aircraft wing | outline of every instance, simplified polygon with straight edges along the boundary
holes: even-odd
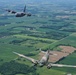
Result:
[[[53,52],[48,50],[49,54],[52,55],[58,55],[54,53]],[[47,50],[46,52],[44,51],[40,51],[43,53],[47,53]]]
[[[26,56],[22,54],[16,53],[18,52],[14,52],[12,53],[16,54],[21,57],[25,58],[33,63],[37,63],[35,62],[39,61],[32,58]]]
[[[51,66],[62,67],[72,67],[76,68],[76,66],[72,65],[68,65],[58,64],[51,64]]]
[[[45,53],[46,53],[48,52],[42,51],[40,52]]]
[[[6,9],[6,11],[11,12],[9,13],[15,14],[17,12],[12,10]]]

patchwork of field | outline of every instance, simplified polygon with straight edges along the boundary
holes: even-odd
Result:
[[[71,54],[75,52],[76,52],[76,48],[69,46],[60,46],[58,47],[62,49],[59,51],[51,51],[50,49],[50,52],[54,54],[50,55],[49,60],[49,62],[54,63],[56,63],[64,59]],[[46,53],[40,52],[39,55],[39,59],[41,59],[45,54]]]
[[[2,64],[6,63],[5,64],[10,64],[5,62],[9,62],[14,60],[19,63],[27,65],[27,64],[31,66],[31,63],[25,59],[18,58],[19,57],[13,54],[14,51],[28,56],[32,57],[36,59],[38,59],[39,50],[41,49],[45,51],[49,49],[49,50],[56,51],[61,51],[61,48],[58,46],[70,46],[76,48],[76,14],[74,9],[70,9],[70,7],[73,8],[72,6],[68,7],[70,6],[63,7],[65,6],[60,7],[59,5],[55,4],[51,4],[47,3],[47,5],[45,2],[43,3],[36,4],[30,3],[27,5],[27,11],[29,11],[33,14],[32,15],[31,17],[24,16],[26,17],[16,18],[15,16],[5,12],[5,11],[0,9],[0,67],[1,65],[5,67],[7,67]],[[76,73],[75,68],[59,68],[53,67],[50,69],[49,70],[45,67],[41,68],[37,67],[37,69],[35,73],[31,73],[27,75],[68,75],[66,74],[71,73],[72,75],[76,75]],[[64,59],[56,63],[66,64],[75,65],[76,65],[76,52],[74,52],[74,53],[68,56]],[[8,8],[20,11],[22,10],[22,7],[20,7],[24,4],[19,4],[18,6],[14,4],[13,7],[11,4],[7,4],[1,7],[4,8],[2,9]],[[9,71],[8,72],[1,71],[1,68],[0,71],[1,75],[2,75],[3,72],[5,75],[10,75],[12,74],[8,74],[14,72],[13,71],[11,68],[11,72]],[[22,73],[18,74],[19,73],[13,75],[26,75],[26,73],[22,71]],[[13,63],[13,65],[15,64],[17,63]],[[17,58],[19,59],[15,60]],[[6,74],[4,73],[8,73]],[[21,9],[18,9],[19,8]]]

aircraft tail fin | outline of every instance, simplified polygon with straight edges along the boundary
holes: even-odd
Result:
[[[26,4],[23,11],[24,12],[26,12]]]
[[[50,53],[50,50],[46,51],[49,53]]]

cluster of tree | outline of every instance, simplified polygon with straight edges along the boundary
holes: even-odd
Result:
[[[54,39],[58,40],[63,38],[69,35],[61,32],[53,31],[55,32],[46,32],[47,36],[48,34],[47,38],[51,37],[49,38]]]
[[[53,22],[55,23],[56,22],[63,22],[63,20],[61,19],[51,19],[53,20],[48,20]]]
[[[12,27],[7,30],[12,31],[13,31],[14,28],[19,28],[17,27],[25,28],[29,28],[31,30],[35,29],[35,27],[27,26],[14,26],[16,27]],[[20,33],[27,34],[32,33],[30,31],[24,30],[25,31],[21,31]],[[22,22],[18,22],[18,23],[22,23],[23,21]]]
[[[72,29],[74,28],[70,29],[63,29],[62,31],[72,32],[76,32],[76,29]]]
[[[28,40],[29,39],[20,39],[18,40],[14,40],[9,43],[11,44],[18,44]]]
[[[0,59],[0,62],[4,61],[2,60],[4,59]]]
[[[42,35],[32,34],[28,35],[31,36],[43,38],[54,39],[58,40],[63,38],[69,35],[67,34],[55,31],[51,32],[46,32],[46,34]],[[52,43],[52,42],[40,40],[41,42],[46,43]]]
[[[26,41],[26,43],[29,39],[30,40],[30,44],[36,44],[41,41],[41,42],[46,43],[52,43],[50,41],[42,40],[37,41],[37,40],[32,39],[28,38],[30,39],[26,38],[27,39],[15,39],[8,43],[11,44],[19,44]]]
[[[40,42],[45,43],[51,44],[52,42],[52,41],[40,40]]]
[[[58,25],[44,25],[39,28],[44,28],[57,30],[62,29],[60,28],[71,26],[71,24],[67,23],[63,23],[63,24],[56,26]],[[56,23],[56,22],[55,21],[55,23]]]
[[[8,36],[11,35],[9,32],[0,32],[0,37]]]
[[[21,22],[16,22],[17,24],[24,23],[24,21],[19,21]]]
[[[43,24],[47,24],[47,22],[36,21],[36,22],[31,23],[34,24],[39,24],[37,23]]]
[[[0,16],[1,21],[2,20],[5,20],[9,18],[6,16]]]
[[[24,30],[19,33],[21,34],[28,34],[28,35],[33,33],[27,30]]]
[[[43,26],[39,27],[42,28],[53,29],[58,30],[62,28],[62,26],[57,26],[51,25],[53,26],[48,25],[47,26]]]
[[[34,67],[30,67],[24,64],[21,64],[17,62],[13,61],[9,62],[7,62],[1,65],[0,68],[0,73],[3,75],[11,75],[22,74],[29,75],[31,73],[33,75],[38,75],[40,74],[36,73],[36,68]]]
[[[29,28],[30,28],[30,30],[36,29],[34,28],[36,27],[26,26],[19,26],[17,27]]]
[[[33,34],[28,35],[30,36],[42,38],[50,38],[52,37],[48,37],[45,33],[44,35]],[[39,41],[43,43],[48,43],[48,44],[52,43],[52,41],[40,40]],[[33,44],[35,44],[34,42]]]
[[[12,24],[8,22],[0,22],[0,26],[5,26],[7,24]]]
[[[35,56],[37,54],[33,53],[28,53],[30,54],[26,54],[26,56]]]
[[[69,14],[67,13],[56,13],[53,15],[57,16],[57,15],[61,16],[65,16],[65,15],[69,16]]]

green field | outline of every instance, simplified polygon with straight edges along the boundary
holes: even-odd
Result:
[[[70,35],[69,36],[58,41],[51,44],[49,47],[53,49],[54,48],[60,45],[71,46],[76,47],[76,41],[75,43],[76,39],[76,33],[74,33]]]
[[[32,14],[32,16],[30,17],[24,16],[26,17],[17,18],[13,15],[8,14],[4,16],[3,16],[0,14],[0,72],[1,73],[0,75],[11,75],[13,71],[14,72],[16,73],[14,75],[27,75],[25,72],[25,68],[27,71],[26,64],[27,66],[28,64],[29,70],[32,65],[30,62],[22,58],[20,58],[16,55],[12,53],[15,52],[21,53],[28,56],[32,57],[36,59],[38,59],[38,54],[40,49],[45,50],[49,50],[47,49],[54,50],[61,50],[58,46],[62,45],[67,46],[72,46],[76,48],[76,14],[72,14],[73,12],[74,11],[75,11],[73,6],[68,4],[68,6],[62,6],[59,4],[49,4],[49,2],[45,1],[42,3],[37,3],[33,5],[33,3],[29,3],[28,8],[28,12],[29,10]],[[47,69],[47,67],[45,66],[41,68],[39,67],[37,67],[36,70],[33,68],[31,69],[35,72],[28,72],[28,75],[66,75],[69,73],[73,74],[71,75],[76,75],[76,71],[75,68],[60,68],[52,67],[51,69]],[[76,65],[76,52],[63,59],[57,63],[65,64]],[[15,6],[10,4],[9,3],[9,7],[7,3],[1,8],[8,8],[21,10],[22,9],[21,5],[24,5],[22,4],[21,4],[17,6],[17,3]],[[18,70],[22,69],[20,70],[23,71],[19,73],[17,70],[17,72],[14,71],[15,64],[18,64],[17,69],[18,67],[20,68]],[[9,64],[11,64],[11,61],[16,61],[12,63],[14,66],[9,66]],[[0,9],[0,12],[1,13],[4,13],[5,12]],[[6,68],[7,66],[8,68],[7,70]],[[20,9],[17,8],[21,7],[20,8]],[[8,64],[8,66],[5,65]],[[3,65],[3,70],[2,68]],[[71,6],[71,10],[70,8]],[[4,71],[5,68],[5,72]],[[30,69],[29,71],[31,71]],[[29,6],[30,5],[32,6]],[[50,7],[52,8],[49,8]],[[24,66],[25,64],[25,67]],[[2,74],[3,73],[5,74]]]

